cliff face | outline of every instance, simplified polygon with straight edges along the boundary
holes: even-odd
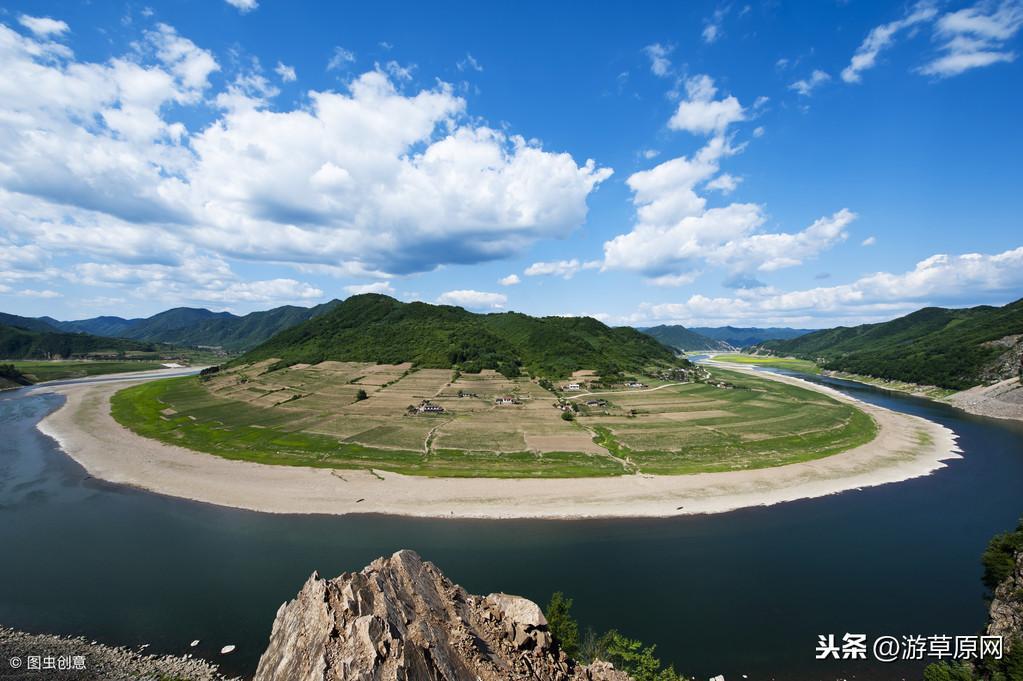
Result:
[[[380,681],[504,681],[512,678],[548,681],[630,681],[629,677],[606,664],[578,665],[556,647],[541,609],[530,600],[505,594],[475,596],[449,581],[435,566],[408,550],[375,561],[362,571],[324,580],[314,573],[294,600],[281,606],[276,615],[269,645],[261,659],[254,681],[338,681],[361,679]]]
[[[1023,635],[1023,552],[1016,554],[1016,565],[1013,571],[995,590],[989,613],[989,622],[986,633],[993,636],[1002,636],[1007,647],[1015,640],[1019,640]]]

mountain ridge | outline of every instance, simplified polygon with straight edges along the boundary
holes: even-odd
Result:
[[[775,354],[785,354],[816,361],[827,369],[959,390],[1019,374],[1019,356],[1023,348],[1023,298],[1001,307],[984,305],[967,308],[926,307],[892,321],[821,330],[790,340],[764,342],[757,348]]]
[[[405,303],[380,294],[364,294],[350,297],[326,313],[283,331],[235,361],[243,364],[276,357],[282,365],[319,362],[327,360],[393,363],[411,362],[417,366],[433,368],[459,368],[464,371],[495,369],[511,377],[521,369],[542,375],[563,376],[579,369],[597,369],[604,372],[635,371],[649,365],[675,365],[680,361],[672,349],[630,327],[613,328],[589,317],[534,317],[514,312],[479,314],[457,307],[417,302]]]

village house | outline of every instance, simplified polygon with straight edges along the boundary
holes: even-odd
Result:
[[[567,384],[563,390],[570,391],[578,391],[582,389],[581,383],[573,382]]]
[[[627,387],[630,388],[636,389],[637,388],[647,388],[646,384],[640,382],[634,381],[627,383]]]
[[[441,413],[445,411],[443,407],[437,404],[430,402],[430,400],[423,400],[417,408],[418,413]]]
[[[520,403],[512,396],[500,396],[495,399],[495,404],[500,405],[512,405]]]

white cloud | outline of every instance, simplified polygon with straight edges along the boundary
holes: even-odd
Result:
[[[997,254],[934,255],[918,263],[913,270],[900,274],[878,273],[864,276],[850,284],[787,292],[766,287],[747,290],[741,295],[730,298],[713,298],[701,295],[691,296],[685,303],[643,304],[630,322],[675,321],[692,324],[756,323],[761,324],[797,324],[829,318],[834,323],[856,323],[886,319],[908,313],[926,304],[946,304],[982,293],[1016,296],[1023,283],[1023,246]]]
[[[69,27],[67,23],[47,17],[37,17],[21,14],[18,19],[19,23],[38,37],[45,38],[61,35],[69,31]]]
[[[869,236],[861,242],[861,245],[867,247],[875,245],[877,240],[875,236]]]
[[[296,80],[297,76],[295,68],[284,64],[279,60],[274,70],[276,74],[280,77],[283,82],[292,82]]]
[[[418,67],[415,64],[403,65],[394,60],[390,60],[382,66],[377,63],[376,69],[387,73],[393,78],[399,81],[409,81],[412,79],[414,70]]]
[[[565,260],[545,262],[536,262],[525,269],[524,274],[528,276],[557,276],[565,279],[569,279],[582,270],[595,269],[600,267],[600,261],[592,261],[582,262],[576,258],[569,260]]]
[[[258,8],[258,4],[257,0],[226,0],[226,2],[237,9],[242,13],[246,13]]]
[[[467,52],[465,59],[459,61],[456,65],[459,71],[473,70],[481,73],[484,70],[482,65],[478,61],[472,54]]]
[[[135,263],[174,264],[186,253],[323,268],[353,276],[426,271],[447,263],[476,263],[517,254],[538,239],[564,237],[585,221],[587,196],[613,172],[590,161],[578,165],[570,154],[545,151],[540,143],[485,126],[466,112],[466,102],[444,84],[406,95],[383,73],[374,70],[353,79],[344,91],[309,92],[308,102],[294,110],[267,107],[277,90],[257,73],[241,74],[213,93],[208,76],[220,67],[212,55],[163,24],[148,32],[129,57],[98,63],[76,61],[64,45],[30,39],[0,24],[0,141],[0,223],[13,236],[57,253],[77,253]],[[191,131],[181,121],[208,114],[210,101],[223,109],[205,127]]]
[[[792,83],[789,88],[804,96],[809,96],[814,89],[830,80],[830,75],[820,69],[814,70],[809,78],[799,80]]]
[[[438,304],[453,305],[471,309],[499,309],[504,307],[507,302],[507,297],[503,294],[470,290],[453,290],[441,294],[437,299]]]
[[[742,178],[734,176],[728,173],[724,173],[706,183],[706,189],[716,190],[726,195],[734,191],[742,181]]]
[[[753,137],[758,138],[762,137],[765,133],[765,128],[762,126],[757,126],[753,131]]]
[[[350,295],[356,295],[360,294],[373,293],[389,295],[393,295],[395,291],[388,281],[365,284],[348,285],[343,288]]]
[[[354,52],[340,46],[336,46],[330,59],[327,65],[327,70],[330,71],[344,68],[347,64],[356,62],[356,57]]]
[[[879,53],[891,46],[899,32],[925,22],[929,22],[937,16],[938,12],[932,0],[922,0],[911,7],[902,18],[876,27],[872,29],[851,58],[850,64],[841,72],[842,79],[847,83],[857,83],[861,81],[861,73],[875,66]]]
[[[644,281],[651,285],[661,287],[677,287],[693,283],[702,273],[698,271],[693,271],[679,274],[669,274],[648,278]]]
[[[669,56],[674,49],[674,46],[666,46],[659,43],[655,43],[642,48],[651,61],[651,70],[653,74],[659,77],[666,77],[670,75],[672,71],[672,65]]]
[[[734,203],[720,207],[707,208],[707,200],[696,191],[700,184],[712,189],[725,188],[732,183],[717,176],[721,158],[737,153],[722,136],[715,136],[693,158],[681,157],[667,161],[651,169],[633,174],[627,181],[634,194],[637,222],[631,232],[617,236],[604,244],[604,268],[643,272],[655,285],[664,277],[688,277],[702,264],[725,267],[734,271],[771,271],[800,264],[845,239],[845,228],[856,216],[845,208],[797,233],[764,233],[759,230],[766,221],[763,206],[751,203]]]
[[[661,153],[657,150],[653,149],[646,149],[641,152],[642,157],[645,159],[650,160],[657,157]]]
[[[521,283],[521,280],[517,274],[512,273],[500,279],[498,283],[503,286],[512,286]]]
[[[21,296],[45,299],[50,299],[62,297],[61,293],[51,290],[39,290],[25,289],[17,292],[17,295]]]
[[[704,28],[701,35],[704,42],[710,44],[716,42],[723,34],[723,23],[730,6],[718,7],[709,18],[704,21]]]
[[[1005,43],[1016,35],[1023,26],[1023,3],[1018,0],[1003,0],[997,3],[983,0],[973,6],[943,15],[936,23],[935,37],[943,42],[941,49],[944,54],[918,69],[921,73],[941,77],[948,77],[960,74],[968,70],[1001,62],[1010,62],[1016,59],[1016,53],[1006,48]]]
[[[323,298],[323,291],[309,284],[289,278],[243,281],[230,268],[226,262],[218,258],[206,256],[192,256],[175,265],[103,263],[87,262],[74,265],[65,277],[70,281],[80,285],[121,288],[138,300],[172,302],[191,301],[200,302],[280,304],[305,302]]]
[[[686,79],[685,84],[687,98],[680,103],[675,113],[667,124],[669,128],[675,130],[685,130],[695,134],[722,134],[730,124],[745,120],[746,116],[743,108],[734,96],[729,96],[721,100],[713,100],[717,92],[713,79],[706,75],[699,75]]]

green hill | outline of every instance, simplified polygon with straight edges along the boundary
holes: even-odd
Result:
[[[661,325],[654,327],[639,329],[644,333],[654,338],[660,342],[671,347],[682,350],[726,350],[731,349],[728,344],[693,331],[681,325]]]
[[[1023,299],[1002,307],[981,306],[963,309],[927,308],[888,322],[816,331],[792,340],[764,342],[760,347],[773,353],[816,360],[823,368],[960,390],[1019,372],[1019,360],[1020,338],[1010,338],[1023,334]]]
[[[28,318],[0,314],[0,323],[40,331],[58,331],[68,333],[83,333],[184,346],[219,346],[229,351],[243,351],[256,346],[279,332],[325,312],[337,304],[336,300],[309,308],[285,306],[240,316],[227,312],[215,312],[202,308],[173,308],[147,318],[127,319],[114,316],[106,316],[70,321],[59,321],[48,317]]]
[[[770,327],[766,328],[726,326],[722,327],[691,327],[689,330],[714,340],[723,341],[733,348],[741,348],[759,344],[769,340],[785,340],[795,338],[811,332],[813,330],[782,327]]]
[[[673,350],[632,328],[611,328],[592,318],[545,317],[537,318],[518,313],[475,314],[459,307],[401,302],[384,295],[367,294],[350,297],[328,312],[280,333],[236,361],[244,363],[277,357],[283,366],[298,363],[316,363],[327,360],[391,363],[411,362],[427,369],[457,367],[469,373],[490,367],[512,377],[522,370],[551,377],[567,375],[578,369],[597,369],[603,372],[642,370],[646,366],[678,364]]]
[[[19,359],[41,359],[78,357],[99,354],[114,354],[128,351],[155,352],[154,344],[124,339],[116,339],[93,336],[88,334],[63,333],[52,331],[34,331],[12,326],[0,326],[0,358]]]

